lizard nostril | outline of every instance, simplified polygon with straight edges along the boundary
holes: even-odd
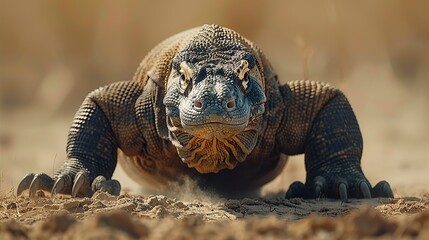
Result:
[[[235,99],[232,99],[228,100],[228,101],[226,105],[228,110],[233,110],[235,108],[236,104],[236,103]]]
[[[203,104],[202,103],[199,99],[195,99],[194,102],[194,107],[197,109],[201,109]]]

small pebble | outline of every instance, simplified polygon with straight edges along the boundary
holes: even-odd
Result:
[[[17,208],[17,204],[14,202],[10,203],[6,206],[6,209],[16,209]]]

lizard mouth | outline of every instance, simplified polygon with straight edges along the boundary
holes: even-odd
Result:
[[[247,125],[247,121],[246,121],[235,123],[219,121],[210,121],[212,122],[208,122],[200,124],[182,124],[183,126],[190,127],[195,127],[204,126],[208,125],[209,126],[213,125],[221,127],[224,126],[236,126],[238,127]]]
[[[246,122],[236,123],[215,122],[211,122],[200,124],[191,125],[182,123],[184,130],[193,135],[207,140],[215,138],[220,139],[229,138],[236,135],[241,132],[245,130],[246,126],[248,125],[248,121],[244,121]]]

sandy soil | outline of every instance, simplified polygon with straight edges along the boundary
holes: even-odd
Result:
[[[187,195],[187,199],[169,198],[163,195],[151,195],[147,196],[123,194],[117,197],[100,192],[95,193],[92,198],[77,199],[61,196],[52,199],[40,191],[34,200],[24,196],[14,197],[11,193],[1,197],[0,214],[0,239],[132,239],[136,238],[165,239],[280,239],[288,238],[299,239],[324,239],[401,238],[429,239],[429,193],[419,198],[391,199],[353,200],[348,203],[324,199],[317,200],[287,199],[280,197],[250,198],[230,200],[213,197]]]

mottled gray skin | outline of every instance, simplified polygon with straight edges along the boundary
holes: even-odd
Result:
[[[295,197],[316,198],[323,196],[345,200],[349,198],[394,197],[389,185],[385,180],[372,187],[361,170],[362,138],[356,118],[345,96],[338,90],[322,83],[306,81],[295,81],[280,85],[276,74],[263,54],[254,44],[233,31],[216,25],[206,25],[176,35],[166,40],[153,49],[141,63],[132,81],[115,83],[98,89],[89,94],[76,114],[68,137],[66,161],[53,178],[45,174],[28,174],[18,186],[18,194],[29,188],[31,197],[40,189],[77,196],[90,196],[96,189],[119,195],[120,183],[111,179],[117,163],[119,148],[124,169],[132,178],[146,186],[161,188],[172,182],[180,182],[187,178],[195,179],[201,186],[227,193],[256,189],[275,178],[281,171],[287,161],[285,155],[305,154],[305,163],[307,174],[306,183],[294,182],[286,194],[287,198]]]

